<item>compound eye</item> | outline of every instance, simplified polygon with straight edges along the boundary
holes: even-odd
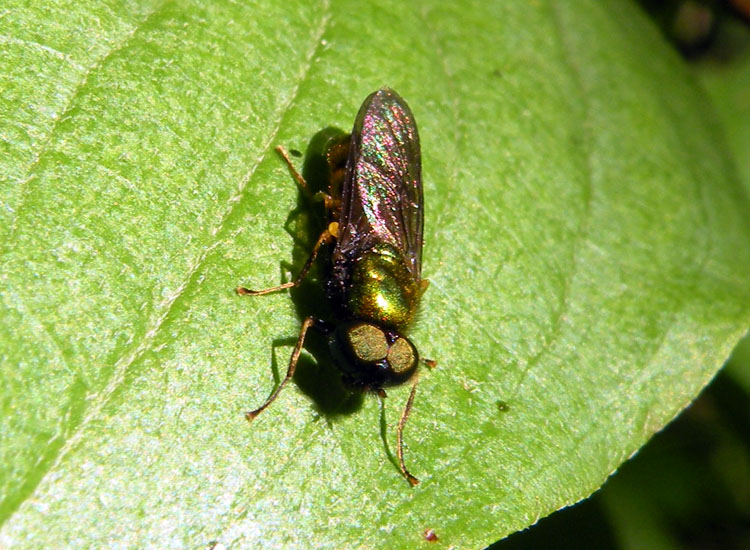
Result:
[[[401,337],[392,343],[387,355],[388,362],[395,373],[400,374],[409,371],[415,367],[418,359],[416,350],[408,339]]]
[[[359,324],[348,329],[346,333],[350,348],[357,359],[362,362],[371,363],[379,361],[385,358],[389,353],[389,348],[385,333],[376,326],[369,324]]]

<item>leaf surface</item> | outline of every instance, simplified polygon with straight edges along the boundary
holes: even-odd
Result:
[[[717,141],[715,120],[686,69],[635,7],[619,1],[508,3],[261,1],[249,3],[54,3],[46,7],[9,4],[2,20],[2,186],[0,357],[2,376],[0,543],[13,548],[163,547],[194,548],[219,542],[227,548],[419,548],[426,528],[435,529],[440,547],[479,548],[587,495],[695,397],[720,367],[748,324],[750,252],[745,194]],[[239,284],[258,288],[279,283],[279,262],[293,260],[294,240],[284,228],[298,194],[273,146],[304,150],[313,134],[330,125],[348,129],[363,98],[385,84],[407,99],[420,127],[424,163],[426,214],[423,274],[431,281],[413,337],[423,356],[438,359],[438,369],[424,373],[405,435],[407,462],[423,483],[410,489],[386,454],[379,401],[370,396],[338,412],[321,400],[319,367],[305,355],[306,373],[250,426],[242,412],[259,405],[273,388],[272,346],[281,372],[300,322],[288,294],[242,299],[232,291]],[[395,452],[395,425],[409,388],[389,390],[384,429]]]

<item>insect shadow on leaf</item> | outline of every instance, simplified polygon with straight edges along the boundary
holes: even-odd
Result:
[[[351,414],[359,410],[363,404],[364,394],[346,388],[342,382],[340,370],[336,367],[331,357],[326,338],[315,330],[307,332],[304,348],[308,353],[301,353],[293,379],[298,388],[314,402],[316,410],[330,422],[337,416]],[[284,278],[289,274],[295,276],[303,268],[318,237],[324,229],[324,204],[311,198],[298,187],[297,203],[285,221],[284,228],[293,239],[292,263],[282,261],[281,268]],[[323,287],[324,270],[323,265],[330,254],[330,246],[321,250],[308,275],[296,286],[288,289],[298,317],[301,321],[310,316],[321,317],[330,317],[332,312]],[[302,173],[313,196],[318,191],[326,192],[328,183],[328,165],[325,157],[326,147],[330,140],[346,133],[339,128],[325,127],[312,137],[305,152]],[[299,338],[295,335],[274,340],[272,358],[275,386],[282,381],[275,347],[293,347]],[[282,358],[282,370],[287,360]]]

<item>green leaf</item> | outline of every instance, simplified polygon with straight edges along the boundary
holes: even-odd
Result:
[[[11,0],[2,11],[1,125],[2,377],[0,544],[16,548],[163,547],[290,548],[419,547],[425,528],[435,529],[441,547],[479,548],[593,492],[622,463],[692,400],[717,371],[748,324],[750,252],[746,200],[723,151],[716,144],[715,120],[684,66],[635,8],[618,0],[520,3],[369,2],[139,3],[94,2],[30,6]],[[241,299],[232,291],[239,283],[258,288],[279,283],[279,261],[290,261],[295,242],[284,228],[298,192],[272,147],[278,144],[304,151],[312,135],[327,126],[349,127],[364,96],[386,84],[408,100],[419,124],[423,147],[426,206],[424,272],[431,282],[413,338],[423,355],[440,361],[437,369],[424,373],[405,434],[407,463],[423,483],[411,489],[388,458],[380,433],[381,405],[370,395],[348,407],[328,406],[314,379],[329,376],[306,355],[306,374],[250,426],[241,413],[262,403],[273,388],[272,346],[281,371],[300,323],[288,294]],[[395,449],[395,425],[409,388],[389,391],[384,430]]]
[[[746,52],[742,56],[727,63],[717,64],[706,63],[698,67],[697,73],[716,107],[720,122],[725,130],[727,143],[737,165],[740,178],[750,192],[750,155],[747,154],[750,149],[750,53]],[[742,28],[745,41],[750,43],[750,33]]]
[[[728,60],[716,61],[708,61],[698,65],[695,70],[711,99],[718,115],[718,119],[726,136],[727,149],[732,153],[740,179],[746,188],[746,193],[750,193],[750,123],[750,49],[750,30],[744,24],[728,25],[729,31],[725,33],[740,44],[745,43],[744,53]],[[746,336],[737,346],[733,352],[732,359],[726,366],[726,373],[750,393],[750,337]]]

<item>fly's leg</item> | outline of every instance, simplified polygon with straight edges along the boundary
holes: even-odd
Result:
[[[276,399],[283,388],[294,375],[299,357],[302,349],[307,331],[315,322],[313,317],[307,317],[303,322],[297,342],[291,356],[286,375],[277,388],[262,406],[252,411],[246,413],[246,417],[250,422]]]
[[[312,201],[313,195],[305,179],[297,170],[294,166],[286,150],[281,146],[277,146],[275,149],[286,163],[290,173],[299,186],[303,193]]]
[[[304,178],[294,166],[287,152],[283,146],[277,146],[275,149],[286,163],[290,173],[299,186],[302,191],[310,201],[324,201],[327,209],[334,203],[332,197],[328,194],[321,191],[313,194],[306,181]]]
[[[313,194],[306,181],[294,166],[286,150],[281,146],[277,146],[275,150],[278,152],[287,165],[290,173],[295,180],[306,197],[312,202],[324,202],[324,204],[326,211],[330,212],[338,207],[338,201],[335,201],[331,195],[322,191],[319,191]]]
[[[249,295],[253,296],[262,295],[298,286],[310,270],[318,254],[320,247],[334,240],[338,237],[338,222],[331,222],[326,229],[319,236],[308,259],[297,277],[292,281],[277,286],[259,290],[253,290],[242,287],[236,289],[237,294],[242,295]],[[298,184],[303,193],[311,200],[323,200],[327,209],[334,207],[334,201],[330,195],[320,192],[313,195],[310,190],[305,179],[296,169],[292,163],[286,151],[282,146],[278,146],[276,150],[282,157],[286,163],[292,176]]]
[[[403,431],[414,401],[418,379],[419,378],[415,378],[410,394],[398,424],[397,439],[398,448],[397,451],[399,466],[402,474],[409,483],[413,486],[419,485],[419,480],[409,472],[405,465],[403,455]]]
[[[316,242],[308,259],[300,272],[295,279],[277,286],[260,290],[253,290],[242,287],[237,287],[236,292],[240,295],[249,295],[254,296],[267,294],[281,290],[298,286],[307,274],[312,266],[317,256],[321,246],[334,240],[338,235],[338,223],[332,221],[327,229],[323,231]]]
[[[429,286],[429,282],[430,283],[428,279],[422,279],[420,282],[419,287],[419,291],[420,297],[424,294]]]

